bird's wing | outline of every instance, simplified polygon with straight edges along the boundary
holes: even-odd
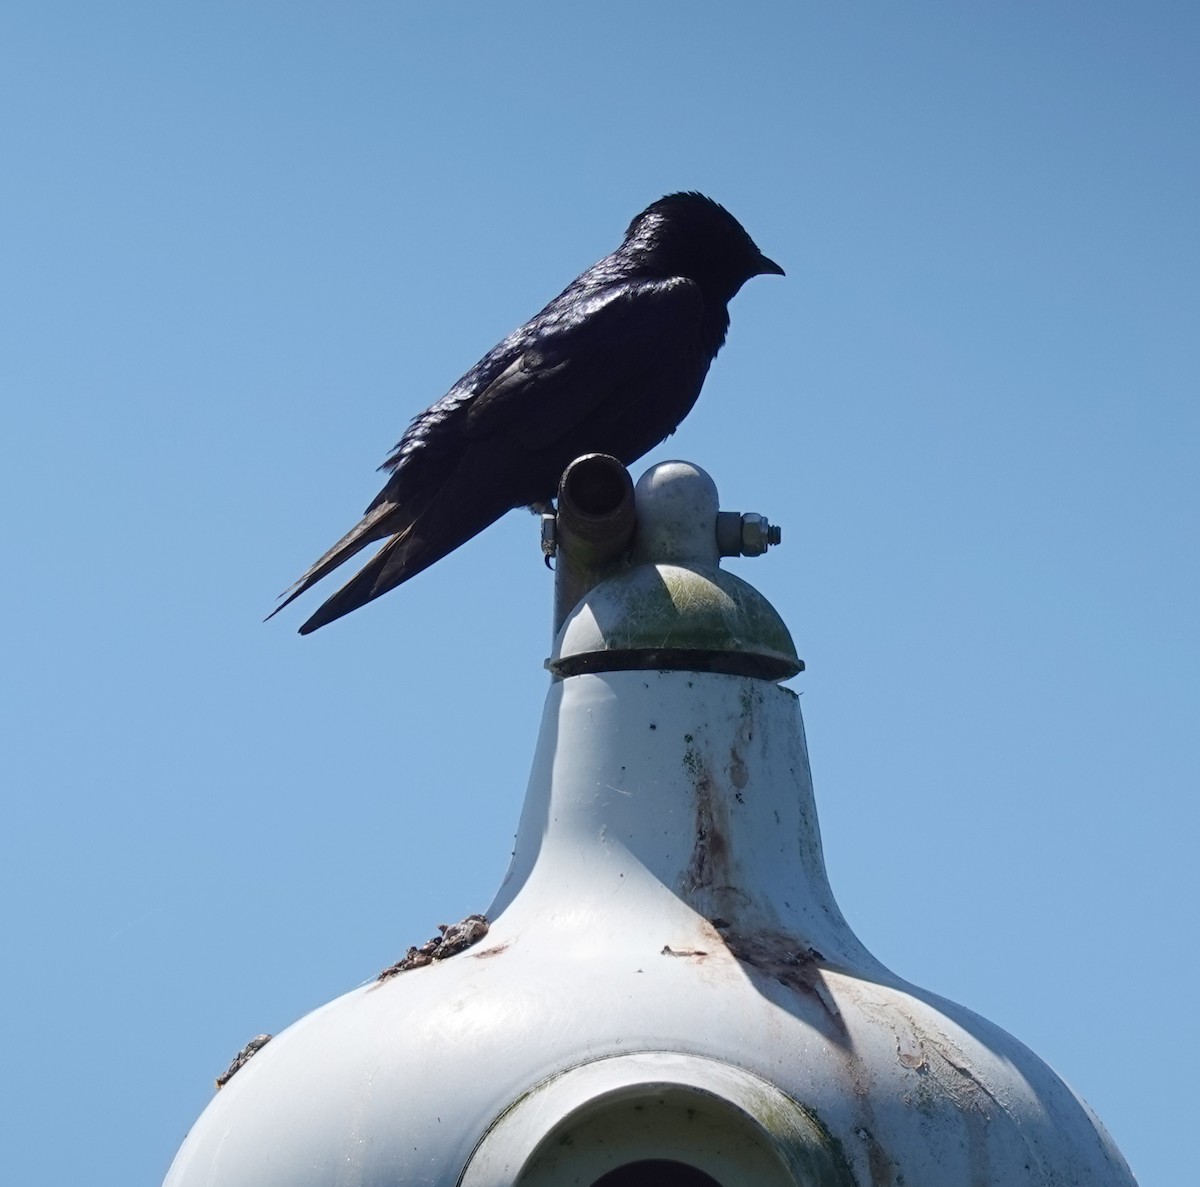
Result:
[[[684,277],[663,280],[627,281],[611,284],[548,309],[521,354],[469,402],[461,431],[468,440],[501,436],[531,451],[548,448],[624,388],[652,395],[656,376],[674,369],[690,353],[700,353],[700,331],[705,307],[698,285]]]
[[[384,547],[300,628],[305,634],[377,597],[433,563],[513,507],[549,492],[529,494],[527,473],[563,448],[562,444],[604,405],[632,406],[642,397],[650,401],[692,360],[701,379],[708,360],[702,345],[703,298],[696,284],[682,277],[665,280],[616,282],[588,291],[569,290],[468,374],[449,394],[416,420],[388,463],[394,474],[362,520],[293,586],[276,612],[369,542],[391,535]],[[670,411],[657,406],[646,411],[650,437],[659,441],[676,427]],[[480,370],[499,366],[503,368],[471,394]],[[553,458],[554,479],[572,458]]]

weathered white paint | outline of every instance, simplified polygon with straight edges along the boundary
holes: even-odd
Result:
[[[280,1034],[233,1077],[195,1124],[167,1177],[167,1187],[481,1187],[591,1184],[603,1171],[641,1157],[687,1160],[728,1187],[1129,1187],[1134,1178],[1097,1120],[1054,1072],[1015,1039],[969,1011],[899,980],[868,953],[844,921],[826,879],[798,700],[788,689],[755,677],[683,671],[616,671],[567,677],[549,691],[511,869],[490,911],[491,931],[479,945],[446,960],[346,994]]]

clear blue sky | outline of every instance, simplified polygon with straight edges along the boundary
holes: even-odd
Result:
[[[1194,1161],[1197,826],[1198,390],[1200,386],[1200,11],[1192,4],[364,3],[38,3],[9,3],[0,16],[0,162],[4,545],[2,918],[9,1182],[156,1183],[236,1048],[360,983],[446,922],[487,905],[506,868],[544,693],[550,594],[532,519],[517,513],[406,588],[306,640],[293,632],[314,599],[263,626],[276,594],[353,522],[380,482],[373,470],[415,412],[617,240],[631,215],[664,192],[695,187],[725,203],[789,276],[754,280],[733,303],[733,329],[694,414],[652,460],[683,455],[711,469],[729,508],[763,510],[785,526],[785,547],[737,569],[775,601],[809,665],[800,679],[831,883],[866,945],[897,972],[995,1019],[1046,1058],[1097,1110],[1146,1186],[1182,1183]]]

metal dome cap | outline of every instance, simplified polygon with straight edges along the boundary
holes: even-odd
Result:
[[[719,567],[721,555],[761,555],[781,534],[760,515],[720,512],[716,484],[704,470],[686,461],[668,461],[652,467],[639,480],[634,491],[637,525],[629,567],[589,589],[563,622],[546,667],[557,677],[616,670],[676,669],[746,675],[778,682],[804,670],[788,628],[770,602],[751,585]]]

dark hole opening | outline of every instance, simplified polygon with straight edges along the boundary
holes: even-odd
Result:
[[[629,475],[614,459],[601,455],[586,458],[573,464],[566,474],[566,493],[582,514],[595,517],[610,515],[622,504],[630,484]]]
[[[693,1167],[673,1160],[643,1160],[619,1167],[603,1175],[593,1183],[591,1187],[722,1187],[717,1180]]]

